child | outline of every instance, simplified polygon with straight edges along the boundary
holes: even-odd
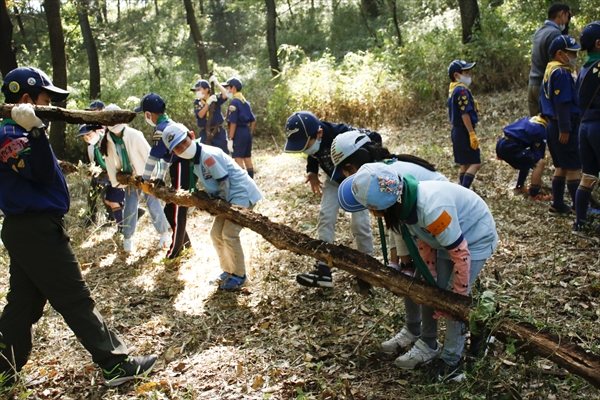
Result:
[[[553,201],[549,208],[550,214],[571,214],[571,209],[564,201],[565,185],[574,203],[577,189],[580,179],[581,160],[579,154],[578,126],[579,116],[578,98],[575,89],[575,82],[571,74],[576,63],[577,53],[581,47],[576,43],[575,39],[567,35],[562,35],[555,38],[550,44],[549,51],[552,61],[547,65],[540,93],[540,102],[542,113],[549,121],[547,127],[547,143],[555,167],[555,171],[552,182],[552,191]]]
[[[262,196],[253,179],[236,163],[219,148],[205,145],[191,139],[185,126],[178,124],[171,124],[163,131],[163,142],[167,149],[183,159],[190,160],[194,173],[197,177],[200,184],[209,195],[222,199],[232,204],[249,208],[253,208]],[[211,232],[211,238],[218,255],[223,273],[213,282],[218,284],[220,290],[237,290],[246,282],[246,275],[244,255],[239,236],[242,227],[218,215],[214,220]]]
[[[197,124],[200,129],[199,137],[202,143],[218,147],[229,155],[227,140],[227,134],[222,125],[225,120],[221,111],[221,106],[227,99],[227,94],[226,90],[218,81],[214,76],[210,76],[209,81],[199,79],[191,90],[195,92],[196,98],[194,101],[194,113],[197,119]],[[210,82],[218,87],[220,91],[220,95],[212,94],[210,88]]]
[[[580,37],[581,46],[588,54],[583,67],[579,73],[576,84],[577,92],[581,109],[581,124],[579,132],[579,138],[580,142],[579,149],[582,165],[583,178],[576,192],[575,206],[576,210],[576,220],[573,226],[573,233],[584,237],[591,233],[599,234],[597,227],[591,227],[587,220],[587,212],[592,191],[597,184],[600,171],[600,77],[598,73],[600,66],[600,21],[596,21],[585,26]]]
[[[338,217],[339,204],[337,198],[337,190],[341,179],[332,182],[331,178],[335,167],[331,155],[331,146],[335,137],[344,132],[352,131],[357,129],[345,124],[338,124],[320,120],[313,114],[307,111],[302,111],[292,114],[288,119],[286,125],[287,140],[284,147],[284,152],[298,153],[302,152],[307,155],[307,173],[305,183],[310,183],[313,194],[322,196],[318,218],[317,231],[318,239],[330,243],[334,243],[334,233],[336,221]],[[351,229],[358,250],[369,255],[373,255],[373,244],[368,212],[365,211],[352,214]],[[325,263],[318,261],[316,269],[307,274],[300,274],[295,278],[300,285],[311,287],[334,287],[330,267]],[[372,140],[381,143],[381,136],[376,132],[364,131]],[[327,177],[323,184],[319,179],[319,167],[326,173]],[[358,284],[363,291],[371,286],[359,279]]]
[[[252,149],[252,137],[256,124],[256,119],[254,115],[250,104],[241,93],[242,89],[242,83],[239,79],[231,78],[223,85],[225,87],[227,96],[231,96],[232,99],[228,107],[227,118],[229,130],[228,137],[228,148],[232,157],[240,167],[245,168],[250,177],[254,178],[254,171],[251,157]]]
[[[469,63],[461,60],[455,60],[450,63],[448,70],[448,74],[451,81],[449,88],[449,96],[447,102],[450,120],[453,126],[451,132],[454,156],[454,161],[460,165],[459,174],[459,183],[466,188],[470,188],[476,174],[481,167],[481,159],[478,139],[475,131],[475,127],[478,121],[478,107],[468,87],[472,81],[470,73],[471,69],[476,65],[476,62]]]
[[[496,146],[496,152],[498,158],[505,161],[514,168],[519,171],[516,184],[513,190],[515,194],[525,192],[524,184],[530,169],[533,169],[529,191],[529,200],[535,201],[551,199],[552,195],[543,195],[539,193],[541,186],[542,176],[545,166],[546,131],[547,121],[541,114],[540,116],[526,117],[506,126],[503,130],[505,136],[499,139]]]
[[[401,176],[391,167],[382,163],[364,164],[355,174],[345,179],[340,186],[340,198],[344,198],[349,209],[369,209],[376,217],[384,217],[388,228],[401,233],[419,272],[430,281],[436,282],[439,287],[465,296],[469,293],[473,282],[496,247],[498,238],[493,217],[485,202],[475,193],[460,186],[448,182],[430,181],[419,182],[410,175]],[[440,381],[451,380],[460,381],[465,377],[462,372],[461,359],[466,336],[466,328],[463,322],[453,321],[451,317],[425,306],[421,306],[421,316],[407,317],[407,326],[402,330],[410,333],[410,339],[415,340],[413,348],[395,360],[396,367],[411,369],[434,361],[439,356],[433,371],[435,379]],[[443,351],[437,341],[438,329],[437,319],[440,315],[446,319],[446,332]],[[417,246],[413,241],[416,237]]]

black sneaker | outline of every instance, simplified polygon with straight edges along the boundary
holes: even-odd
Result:
[[[141,356],[129,357],[124,360],[110,369],[102,369],[103,374],[107,385],[113,387],[143,376],[150,372],[158,359],[157,355],[152,354],[147,356]]]
[[[310,287],[326,287],[333,288],[333,283],[331,274],[326,274],[318,268],[307,274],[299,274],[295,277],[297,281],[300,285]]]
[[[466,375],[463,369],[462,361],[456,365],[452,366],[447,364],[441,359],[437,359],[435,364],[431,370],[431,377],[434,382],[460,382],[465,379],[466,379]]]
[[[565,204],[559,205],[561,206],[556,206],[552,203],[549,207],[549,212],[550,214],[559,215],[565,215],[574,214],[574,210],[572,208]]]

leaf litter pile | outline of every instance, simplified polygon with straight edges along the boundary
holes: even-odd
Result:
[[[231,293],[218,291],[207,282],[221,272],[209,235],[213,216],[196,210],[190,211],[187,230],[194,246],[178,260],[164,260],[165,251],[156,249],[159,237],[146,214],[139,222],[132,254],[122,252],[122,240],[111,223],[84,228],[82,216],[89,183],[84,171],[68,176],[73,203],[66,222],[86,280],[106,322],[124,338],[134,355],[156,353],[161,357],[149,377],[111,389],[104,385],[101,373],[60,316],[49,305],[34,329],[34,347],[21,384],[5,395],[10,398],[77,399],[175,399],[377,399],[446,398],[549,399],[600,398],[591,384],[548,361],[520,351],[516,345],[493,342],[484,356],[468,366],[468,378],[459,383],[445,384],[433,383],[426,370],[403,371],[393,365],[394,358],[381,355],[379,345],[402,329],[404,314],[402,299],[378,287],[368,296],[357,293],[354,277],[344,272],[334,272],[334,289],[305,288],[296,284],[295,275],[314,269],[315,259],[275,249],[259,235],[245,228],[242,237],[249,279],[242,291]],[[472,187],[487,203],[495,218],[500,239],[498,249],[486,265],[472,295],[491,291],[500,311],[496,317],[530,322],[599,355],[600,297],[599,240],[576,238],[570,232],[573,217],[551,217],[546,201],[533,203],[512,193],[516,172],[495,157],[495,144],[502,126],[526,115],[523,104],[508,93],[479,98],[483,110],[479,130],[483,165]],[[254,156],[256,179],[264,197],[254,211],[315,238],[319,201],[304,182],[306,158],[280,152],[284,142],[256,141]],[[445,108],[440,108],[401,127],[380,129],[386,146],[396,153],[411,153],[427,159],[454,182],[459,169],[454,165]],[[339,212],[335,243],[354,246],[349,227],[350,215]],[[8,291],[8,253],[1,247],[0,292]],[[372,218],[376,258],[383,260],[377,227]],[[542,191],[549,194],[552,169],[546,168]],[[440,342],[444,333],[440,323]]]

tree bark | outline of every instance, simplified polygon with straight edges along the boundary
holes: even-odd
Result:
[[[65,47],[65,42],[61,19],[60,8],[60,0],[45,0],[44,5],[48,26],[51,55],[53,71],[53,84],[58,87],[67,89],[67,71]],[[50,128],[50,142],[57,158],[64,158],[66,147],[66,140],[65,135],[66,123],[57,119]],[[66,100],[55,104],[60,107],[66,107]]]
[[[377,18],[379,15],[379,7],[377,1],[378,0],[361,0],[362,7],[365,11],[369,18]]]
[[[480,30],[480,15],[477,0],[458,0],[460,10],[462,30],[462,43],[465,44],[471,42],[473,34],[473,30]]]
[[[276,76],[280,71],[278,59],[278,49],[276,39],[276,21],[277,17],[276,6],[275,0],[265,0],[266,4],[267,14],[267,22],[266,20],[267,28],[267,43],[268,47],[269,59],[271,71],[273,76]]]
[[[88,59],[90,76],[90,88],[89,99],[96,99],[100,97],[101,89],[100,72],[98,54],[91,28],[88,14],[89,4],[88,0],[79,0],[76,4],[77,14]]]
[[[266,217],[243,207],[232,205],[222,200],[211,197],[203,191],[198,191],[193,194],[180,190],[176,191],[170,188],[152,186],[151,191],[157,198],[186,207],[193,207],[227,219],[258,233],[277,248],[309,256],[327,263],[330,267],[334,267],[347,271],[376,286],[382,287],[400,296],[408,296],[416,302],[450,314],[457,320],[468,322],[472,311],[473,301],[470,297],[460,295],[435,287],[386,267],[370,256],[345,246],[336,246],[297,232],[286,226],[272,222]],[[493,333],[501,340],[514,339],[516,345],[555,362],[569,371],[582,377],[596,387],[600,389],[600,356],[587,352],[582,348],[556,336],[542,331],[527,323],[516,323],[507,319],[494,320]],[[118,182],[141,189],[141,182],[127,174],[118,174]]]
[[[201,75],[205,77],[208,75],[208,65],[203,41],[201,33],[198,27],[192,2],[191,0],[183,0],[186,11],[187,22],[190,27],[190,29],[195,46],[199,67]]]
[[[17,21],[21,35],[23,39],[26,39],[26,33],[22,18],[20,13],[19,10],[16,5],[14,6],[13,7],[13,12]]]
[[[397,36],[397,41],[398,47],[402,47],[403,46],[401,33],[399,26],[397,12],[397,5],[396,0],[388,0],[388,2],[392,16],[392,20]]]
[[[93,123],[109,126],[115,125],[121,123],[128,123],[132,121],[137,114],[135,112],[126,110],[104,111],[92,111],[70,110],[62,108],[50,106],[35,106],[36,115],[42,119],[57,122],[61,121],[72,124]],[[10,118],[12,109],[15,104],[2,104],[0,107],[0,118]]]
[[[6,2],[6,0],[0,0],[0,55],[0,71],[4,77],[5,75],[19,66],[17,64],[15,50],[13,47],[13,26],[8,13]]]

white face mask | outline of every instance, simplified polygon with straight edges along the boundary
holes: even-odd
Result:
[[[302,151],[307,155],[312,155],[319,151],[321,139],[317,139],[311,147]]]
[[[97,132],[96,131],[94,135],[87,138],[86,142],[90,145],[95,145],[100,140],[102,135]]]
[[[576,66],[577,62],[577,57],[573,57],[573,58],[568,57],[568,64],[573,70]]]
[[[468,86],[472,83],[472,79],[470,76],[466,76],[460,75],[460,77],[458,80],[458,82],[463,84],[467,86]]]
[[[109,126],[108,128],[111,132],[116,133],[121,133],[125,127],[127,125],[123,124],[118,124],[114,126]]]
[[[233,93],[232,93],[228,90],[226,90],[226,96],[231,99],[233,97]]]
[[[195,142],[191,142],[191,143],[184,151],[179,154],[178,153],[178,157],[185,159],[191,159],[195,156],[197,148],[196,144]]]
[[[196,98],[199,99],[203,99],[205,97],[202,91],[201,92],[200,90],[195,92],[196,94]]]
[[[560,25],[559,24],[559,29],[561,32],[565,30],[564,29],[566,28],[566,25],[564,24]]]
[[[152,121],[151,116],[152,115],[148,112],[146,112],[145,115],[145,119],[146,123],[153,127],[154,127],[157,125]]]

